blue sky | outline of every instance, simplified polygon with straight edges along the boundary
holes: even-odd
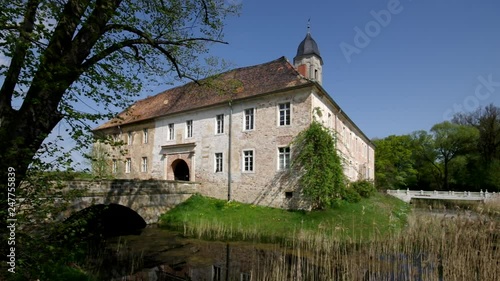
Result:
[[[241,16],[227,19],[224,37],[229,45],[213,45],[212,54],[228,60],[236,67],[240,67],[264,63],[285,56],[292,62],[298,46],[306,35],[308,18],[311,18],[311,33],[319,46],[323,60],[323,86],[348,115],[369,138],[381,138],[394,134],[406,134],[418,130],[428,130],[435,124],[450,118],[456,112],[471,111],[491,103],[500,107],[500,0],[337,0],[333,1],[321,0],[226,0],[226,3],[242,3]],[[351,51],[356,47],[356,52],[346,55],[341,46],[352,46]],[[153,93],[159,93],[173,86],[153,87]],[[56,135],[67,127],[62,123],[53,131]],[[146,91],[138,99],[153,94]],[[367,36],[369,42],[361,40],[360,36]],[[71,141],[67,140],[68,144],[64,146],[71,147]]]
[[[382,138],[392,134],[406,134],[418,130],[429,130],[433,125],[449,118],[456,112],[472,110],[491,103],[500,107],[500,0],[475,1],[396,0],[340,0],[336,1],[300,0],[226,0],[230,3],[243,3],[241,15],[228,20],[224,38],[230,44],[214,46],[212,54],[225,58],[239,67],[263,63],[284,56],[293,61],[298,45],[307,33],[307,20],[311,17],[311,34],[318,44],[323,60],[323,86],[358,126],[371,138]],[[355,41],[356,27],[367,35],[370,42]],[[357,52],[346,56],[340,45],[358,48]],[[381,15],[378,22],[374,14]]]

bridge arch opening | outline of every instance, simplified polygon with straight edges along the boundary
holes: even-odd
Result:
[[[174,179],[176,180],[185,181],[189,181],[190,179],[190,173],[189,168],[187,164],[184,160],[180,159],[178,159],[173,162],[171,166],[174,173]]]
[[[97,204],[74,213],[63,222],[71,229],[75,228],[79,231],[82,236],[90,236],[101,235],[105,237],[109,237],[113,236],[139,233],[147,225],[145,221],[137,212],[125,206],[117,204]]]

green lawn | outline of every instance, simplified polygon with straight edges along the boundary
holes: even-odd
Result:
[[[200,238],[222,240],[249,240],[265,242],[272,242],[300,238],[310,239],[319,236],[339,239],[362,240],[384,236],[390,232],[400,230],[405,224],[409,206],[398,199],[378,193],[368,199],[364,199],[357,203],[344,203],[340,206],[326,210],[306,212],[302,211],[290,211],[235,202],[231,202],[195,195],[169,212],[161,216],[160,223],[163,227],[183,231],[185,235]]]

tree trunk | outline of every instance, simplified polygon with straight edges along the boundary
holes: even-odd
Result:
[[[0,131],[0,173],[2,177],[0,184],[1,189],[0,196],[1,207],[0,214],[0,225],[1,229],[5,229],[7,221],[8,212],[8,198],[14,199],[18,200],[16,192],[12,192],[8,193],[8,181],[15,177],[16,189],[17,190],[21,181],[25,179],[28,168],[37,152],[44,140],[63,117],[56,110],[51,110],[50,103],[46,103],[40,102],[39,104],[17,110],[0,110],[3,114],[0,117],[1,126]],[[11,172],[14,168],[14,174]]]
[[[449,159],[444,159],[444,173],[443,186],[443,190],[449,190],[448,175],[448,169]]]

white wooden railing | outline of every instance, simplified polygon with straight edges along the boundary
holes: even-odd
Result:
[[[408,190],[387,190],[388,194],[396,197],[406,202],[410,202],[411,198],[426,199],[449,200],[462,200],[481,201],[485,201],[496,198],[500,198],[500,193],[491,192],[485,191],[476,192],[464,191],[436,191],[412,190],[406,189]]]

